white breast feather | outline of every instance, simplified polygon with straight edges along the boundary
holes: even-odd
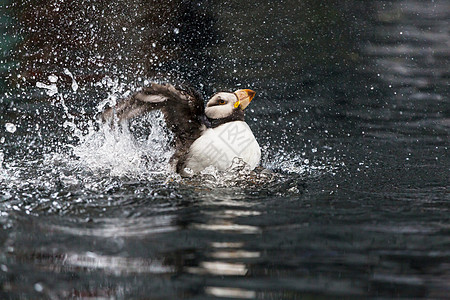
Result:
[[[213,166],[222,171],[226,170],[231,166],[232,162],[235,157],[241,158],[245,162],[253,169],[259,164],[261,153],[260,148],[249,126],[244,121],[233,121],[221,125],[215,128],[206,130],[191,146],[187,159],[186,167],[197,173],[209,166]]]

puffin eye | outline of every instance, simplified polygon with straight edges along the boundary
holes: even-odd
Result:
[[[222,105],[226,103],[225,100],[221,99],[217,102],[221,105]]]

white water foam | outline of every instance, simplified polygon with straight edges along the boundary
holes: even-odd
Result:
[[[128,123],[112,126],[93,120],[85,122],[79,120],[74,116],[70,114],[62,93],[58,90],[57,80],[50,80],[52,86],[51,93],[58,101],[53,105],[59,105],[63,108],[66,118],[62,126],[71,130],[72,140],[76,140],[76,143],[63,146],[63,151],[47,154],[45,164],[64,164],[81,171],[88,171],[103,176],[120,177],[125,176],[137,179],[144,179],[154,175],[168,172],[169,161],[173,151],[170,146],[173,137],[167,129],[161,112],[156,111],[136,120],[131,121],[131,130]],[[97,106],[97,112],[101,113],[106,106],[114,107],[119,100],[127,97],[135,88],[122,83],[116,78],[106,76],[101,81],[94,84],[97,89],[106,91],[107,95]],[[72,78],[72,91],[76,92],[79,88],[72,73],[67,68],[63,72]],[[39,84],[38,87],[48,90],[49,85]],[[139,139],[134,131],[142,133]]]
[[[169,161],[173,151],[170,146],[172,137],[164,127],[163,115],[159,112],[152,112],[142,120],[136,120],[134,126],[147,126],[148,134],[146,138],[142,139],[137,139],[130,130],[128,124],[125,123],[113,128],[107,124],[99,124],[100,128],[96,129],[91,126],[87,135],[77,136],[80,140],[78,144],[72,147],[73,154],[77,157],[76,163],[80,166],[88,169],[96,173],[102,173],[106,172],[111,176],[127,176],[142,179],[145,177],[169,172]]]

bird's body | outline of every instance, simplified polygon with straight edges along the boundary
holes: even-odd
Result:
[[[244,110],[253,98],[255,92],[248,90],[238,90],[233,93],[223,92],[218,93],[211,98],[205,107],[199,94],[192,90],[186,89],[178,89],[168,84],[163,85],[154,83],[149,87],[145,88],[119,104],[115,107],[109,109],[102,114],[103,120],[112,120],[116,117],[120,120],[136,117],[152,110],[159,109],[163,112],[168,127],[175,134],[175,152],[171,159],[171,163],[175,171],[183,175],[187,174],[198,173],[211,165],[221,171],[227,170],[231,166],[234,159],[239,158],[253,170],[259,163],[261,155],[260,148],[250,128],[244,120]]]
[[[209,166],[213,166],[222,172],[231,166],[234,158],[241,158],[252,170],[258,165],[261,155],[260,148],[249,126],[243,121],[231,121],[214,128],[206,129],[202,135],[194,141],[189,150],[186,160],[186,166],[196,174]]]

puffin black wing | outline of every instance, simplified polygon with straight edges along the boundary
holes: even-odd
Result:
[[[202,133],[202,119],[204,115],[204,105],[202,97],[195,91],[189,88],[177,88],[169,84],[162,84],[152,83],[150,87],[145,87],[141,91],[134,94],[129,98],[123,101],[116,106],[105,111],[102,116],[103,121],[113,120],[115,115],[121,121],[142,115],[152,110],[159,109],[163,112],[167,126],[175,134],[175,143],[176,151],[171,160],[172,164],[176,164],[176,171],[179,172],[184,169],[184,159],[191,145]]]

